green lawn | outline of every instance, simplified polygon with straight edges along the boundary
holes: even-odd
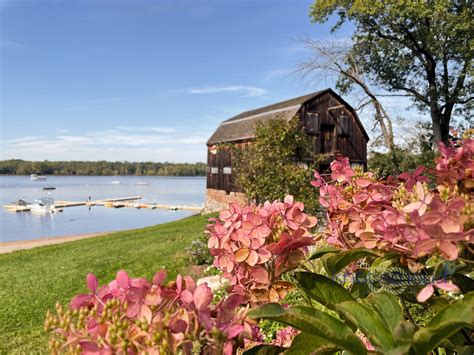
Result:
[[[43,321],[46,310],[54,308],[56,301],[66,304],[77,293],[86,292],[85,279],[87,273],[92,272],[98,277],[101,284],[112,280],[119,269],[123,268],[133,277],[145,277],[150,279],[154,273],[164,267],[168,269],[170,277],[189,272],[190,266],[187,260],[186,249],[190,242],[201,235],[207,222],[207,216],[193,216],[182,220],[137,230],[120,232],[100,237],[87,239],[0,255],[0,353],[19,353],[26,354],[47,352],[47,337],[43,330]]]

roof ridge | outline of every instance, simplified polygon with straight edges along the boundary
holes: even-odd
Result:
[[[278,102],[265,106],[242,112],[222,122],[223,123],[229,122],[235,120],[250,116],[252,116],[277,109],[281,109],[287,107],[304,104],[307,101],[323,93],[331,90],[330,88],[326,88],[326,89],[307,94],[294,98]]]

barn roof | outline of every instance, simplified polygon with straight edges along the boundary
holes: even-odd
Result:
[[[350,110],[353,111],[352,107],[339,97],[335,92],[330,89],[326,89],[320,91],[277,103],[260,108],[241,113],[225,121],[223,121],[207,142],[207,146],[220,143],[245,140],[255,138],[256,123],[274,119],[280,119],[288,121],[294,117],[305,103],[325,93],[330,92],[347,105]],[[363,133],[366,135],[365,131],[361,125]]]
[[[209,145],[226,142],[250,139],[255,137],[255,131],[256,123],[268,120],[275,119],[291,120],[300,109],[304,103],[318,96],[327,90],[317,92],[288,100],[260,108],[241,113],[223,122],[209,139],[207,143]]]

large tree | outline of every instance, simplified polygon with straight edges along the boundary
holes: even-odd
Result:
[[[356,56],[351,49],[351,43],[337,41],[325,42],[307,38],[303,40],[304,47],[311,51],[311,55],[307,59],[300,63],[298,70],[303,76],[312,76],[317,80],[323,80],[329,77],[336,77],[336,88],[344,94],[354,91],[362,96],[360,101],[355,108],[359,114],[366,106],[371,106],[373,110],[373,125],[372,130],[380,129],[380,136],[375,137],[377,142],[381,141],[384,147],[390,152],[394,152],[394,140],[392,119],[378,98],[366,77],[365,63]]]
[[[325,23],[333,13],[340,18],[332,30],[339,28],[344,22],[349,21],[356,25],[353,51],[364,61],[366,70],[379,85],[392,92],[403,92],[410,96],[420,110],[429,112],[431,117],[435,141],[447,142],[449,138],[449,125],[455,110],[465,110],[473,107],[468,105],[474,98],[473,60],[474,54],[474,8],[472,0],[392,0],[377,1],[356,0],[317,0],[311,7],[310,15],[315,22]]]

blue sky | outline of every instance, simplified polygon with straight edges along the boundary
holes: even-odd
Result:
[[[1,159],[16,158],[36,160],[110,160],[187,162],[206,161],[205,142],[221,121],[243,111],[314,91],[332,84],[311,85],[292,73],[298,64],[307,54],[296,40],[305,36],[317,39],[350,39],[352,28],[348,26],[330,35],[331,24],[312,24],[308,15],[311,0],[160,0],[150,1],[86,0],[82,1],[64,0],[1,0],[1,26]]]

